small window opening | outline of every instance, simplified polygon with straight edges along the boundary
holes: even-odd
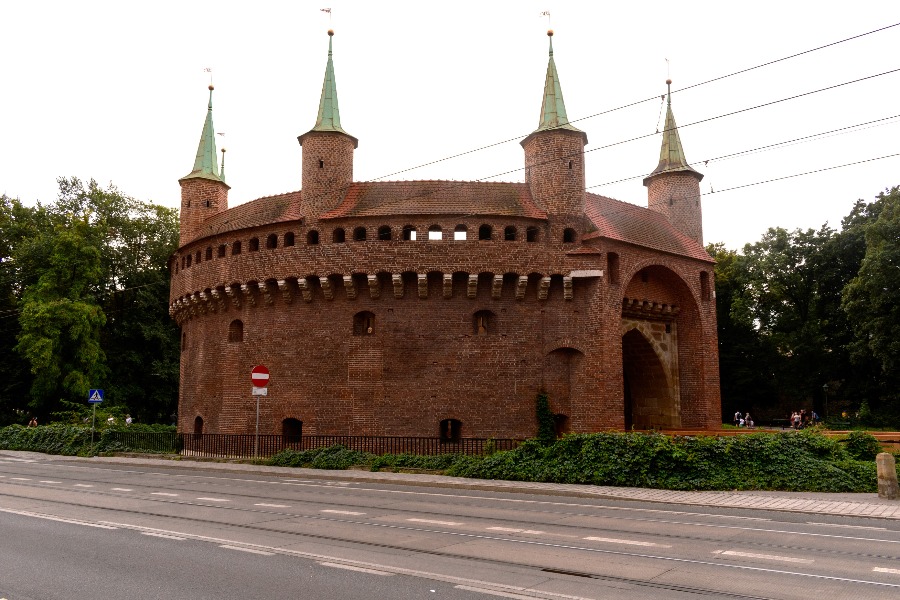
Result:
[[[187,255],[186,260],[186,267],[189,268],[191,267],[192,263],[192,255]]]
[[[526,228],[526,242],[536,242],[538,238],[538,228],[533,226]]]
[[[560,438],[570,431],[569,424],[569,416],[562,414],[553,414],[554,423],[554,427],[557,438]]]
[[[563,235],[563,243],[575,243],[575,230],[571,228],[565,228]]]
[[[295,234],[292,232],[286,232],[284,238],[284,247],[293,247],[295,244]]]
[[[189,200],[188,199],[186,207],[187,206],[189,209],[191,206],[191,201]]]
[[[516,241],[517,232],[516,228],[513,226],[507,226],[504,231],[504,241]]]
[[[235,241],[232,245],[232,255],[237,255],[241,254],[242,250],[241,243],[240,241]]]
[[[202,435],[204,423],[202,417],[196,416],[194,422],[193,434],[197,435]]]
[[[671,323],[666,323],[665,326],[665,331],[667,334],[671,334]]]
[[[403,241],[416,241],[416,230],[414,226],[410,225],[403,226],[402,237]]]
[[[243,342],[243,324],[241,320],[234,320],[229,324],[228,343],[238,343]]]
[[[479,240],[491,240],[492,236],[492,227],[486,224],[482,224],[479,228]]]
[[[319,159],[319,168],[322,169],[324,168],[324,164],[325,164],[323,159]]]
[[[205,260],[212,260],[213,256],[212,247],[207,247],[205,251]]]
[[[392,235],[390,226],[385,225],[378,228],[378,241],[389,241],[392,239]]]
[[[276,234],[269,234],[266,239],[266,249],[276,249],[278,244],[278,238]]]
[[[345,232],[343,228],[338,228],[333,231],[333,243],[345,243]]]
[[[354,335],[370,335],[374,333],[374,328],[375,316],[372,312],[364,311],[354,315],[353,330]]]
[[[195,261],[198,265],[201,261],[201,252],[199,249],[196,253],[196,259]]]
[[[221,258],[225,257],[227,249],[225,244],[221,244],[218,248],[218,257]]]
[[[259,249],[259,239],[257,238],[251,238],[249,242],[249,249],[251,252],[258,251]]]
[[[457,225],[454,231],[454,241],[465,241],[467,238],[467,227],[462,224]]]
[[[319,232],[316,230],[310,230],[307,235],[307,245],[315,245],[319,244]]]
[[[571,170],[572,170],[573,166],[573,161],[570,160],[568,164],[568,169]]]
[[[302,421],[295,418],[287,418],[282,421],[282,432],[283,442],[286,444],[299,444],[302,437]]]
[[[607,256],[608,262],[607,266],[609,283],[613,284],[619,284],[619,254],[610,251]]]
[[[365,227],[358,227],[354,229],[354,241],[365,241],[366,239],[367,232]]]
[[[473,316],[473,334],[477,336],[485,336],[493,332],[492,331],[494,326],[494,314],[490,311],[484,310],[476,312]]]
[[[461,436],[461,430],[462,422],[456,419],[445,419],[440,422],[440,440],[444,443],[459,443]]]
[[[675,205],[674,204],[674,198],[670,198],[668,204],[671,206]]]
[[[442,241],[442,228],[438,225],[433,225],[429,227],[428,233],[428,237],[429,241]]]
[[[206,206],[208,209],[211,205],[211,203],[208,199],[206,202]]]

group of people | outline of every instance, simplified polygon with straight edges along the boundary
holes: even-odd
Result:
[[[814,410],[807,413],[805,409],[800,409],[802,410],[792,412],[790,419],[790,424],[793,429],[800,429],[814,425],[819,423],[820,419],[818,415]]]
[[[740,411],[736,411],[734,418],[734,425],[737,427],[742,427],[753,428],[754,424],[753,420],[749,412],[744,415],[742,415]]]

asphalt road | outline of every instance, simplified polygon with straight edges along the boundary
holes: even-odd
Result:
[[[197,465],[190,469],[71,461],[56,457],[27,461],[0,453],[0,597],[8,600],[74,598],[268,598],[613,598],[626,600],[651,598],[894,599],[900,597],[900,524],[896,521],[642,503],[295,478],[252,472],[219,472]]]

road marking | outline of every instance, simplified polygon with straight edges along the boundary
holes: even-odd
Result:
[[[91,488],[95,486],[88,484],[74,484],[74,487]]]
[[[861,526],[841,524],[836,524],[816,522],[807,522],[807,524],[822,526],[834,527],[847,528],[857,529],[872,530],[880,530],[884,531],[887,529],[883,527]]]
[[[507,592],[463,585],[456,585],[455,588],[456,589],[500,597],[518,600],[533,600],[537,597],[530,595],[528,596]],[[560,596],[564,598],[577,598],[572,596]]]
[[[9,478],[12,480],[23,481],[31,481],[31,479],[30,478],[14,477]]]
[[[113,492],[114,491],[118,491],[129,492],[134,490],[130,488],[121,488],[115,487],[117,488],[111,488]]]
[[[338,510],[324,509],[319,512],[326,513],[338,514],[347,515],[353,515],[358,516],[367,514],[363,512],[358,512]]]
[[[542,531],[522,529],[513,528],[497,527],[489,527],[488,530],[505,532],[512,533],[519,533],[540,535],[547,533]]]
[[[219,545],[220,548],[235,550],[250,553],[267,556],[273,556],[276,553],[259,550],[237,546],[227,545]]]
[[[170,497],[177,497],[178,495],[179,494],[171,493],[158,492],[154,492],[149,495],[154,495]]]
[[[597,537],[587,537],[581,538],[585,540],[631,545],[651,547],[671,548],[671,545],[633,540],[627,540],[611,538]]]
[[[405,519],[410,522],[414,522],[431,524],[451,526],[459,526],[464,524],[460,522],[452,522],[435,520],[431,520],[414,518]]]
[[[4,512],[14,514],[58,522],[80,525],[104,529],[118,529],[118,527],[112,525],[92,523],[73,519],[68,519],[40,513],[36,513],[28,511],[21,511],[17,510],[0,508],[0,512]]]
[[[896,574],[900,575],[900,569],[886,568],[879,567],[875,567],[871,570],[874,572],[894,574]]]
[[[56,484],[63,483],[59,481],[45,480],[41,480],[40,483],[52,484]]]
[[[257,503],[259,504],[254,504],[254,506],[264,507],[277,508],[290,508],[290,505],[273,504],[261,503]]]
[[[358,567],[339,563],[324,562],[317,563],[323,566],[371,574],[385,576],[392,576],[395,574],[393,573],[375,570],[362,567]]]
[[[223,502],[227,502],[231,500],[219,498],[205,497],[199,497],[195,499],[197,500],[204,501]]]
[[[718,550],[713,552],[715,554],[740,557],[787,562],[809,564],[815,561],[812,559],[804,559],[800,558],[771,555],[753,553],[727,550],[729,551]]]
[[[187,538],[166,534],[146,531],[140,533],[143,535],[155,537],[172,540],[183,541]]]

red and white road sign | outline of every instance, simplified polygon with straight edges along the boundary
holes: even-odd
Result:
[[[263,365],[256,365],[251,372],[251,379],[253,386],[263,388],[267,386],[269,379],[269,369]]]

